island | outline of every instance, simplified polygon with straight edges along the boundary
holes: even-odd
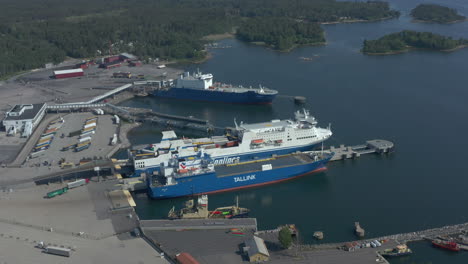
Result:
[[[314,1],[302,0],[295,1],[283,0],[269,0],[266,6],[264,0],[186,0],[182,1],[160,0],[119,0],[107,1],[83,0],[78,2],[69,0],[60,1],[54,0],[5,0],[0,17],[0,79],[5,79],[16,73],[63,62],[66,58],[85,59],[100,57],[127,52],[138,56],[143,62],[168,61],[201,61],[209,56],[204,46],[211,41],[205,36],[235,36],[238,29],[237,37],[244,41],[264,42],[267,46],[280,50],[288,50],[298,45],[310,45],[324,42],[323,31],[319,25],[324,23],[369,22],[397,17],[399,12],[391,9],[387,2],[373,1],[363,2],[327,0]],[[286,23],[290,28],[281,24]]]
[[[237,38],[244,41],[267,46],[280,51],[288,51],[299,45],[310,45],[325,44],[325,38],[323,29],[316,23],[311,23],[284,18],[254,18],[246,21],[237,29]]]
[[[370,55],[385,55],[406,52],[412,49],[423,49],[439,51],[453,51],[468,46],[468,39],[455,39],[428,32],[419,32],[406,30],[399,32],[386,35],[376,40],[364,40],[363,44],[362,53]]]
[[[466,17],[461,15],[457,13],[457,10],[443,6],[435,4],[421,4],[414,8],[411,12],[411,16],[413,17],[415,22],[422,22],[445,23],[452,23],[464,21],[466,20]]]

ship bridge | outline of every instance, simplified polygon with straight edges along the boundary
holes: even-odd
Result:
[[[267,122],[252,124],[241,124],[240,128],[245,129],[243,130],[251,131],[257,133],[266,133],[277,132],[281,132],[285,130],[285,127],[289,126],[293,123],[289,120],[272,120],[271,122]]]

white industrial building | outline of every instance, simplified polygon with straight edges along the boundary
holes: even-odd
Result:
[[[34,129],[41,121],[45,114],[47,105],[44,103],[40,104],[27,104],[15,105],[11,110],[6,113],[6,117],[3,121],[3,125],[8,135],[14,135],[20,132],[22,137],[29,137]]]

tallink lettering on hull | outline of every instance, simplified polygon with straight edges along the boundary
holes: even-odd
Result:
[[[148,179],[148,195],[152,198],[157,199],[161,199],[200,194],[204,194],[229,191],[239,189],[259,186],[283,181],[309,173],[325,169],[325,165],[332,156],[328,156],[322,159],[312,162],[299,165],[289,166],[283,166],[276,169],[274,165],[272,170],[263,171],[259,170],[254,172],[226,175],[218,175],[214,172],[186,177],[182,178],[178,178],[176,183],[171,185],[155,186],[151,183],[152,179]],[[257,165],[261,168],[261,163]]]

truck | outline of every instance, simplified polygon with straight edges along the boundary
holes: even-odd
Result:
[[[71,250],[66,248],[56,247],[51,246],[47,246],[44,250],[45,253],[57,255],[66,257],[70,257],[71,255]]]
[[[72,182],[67,183],[67,187],[70,189],[85,185],[86,184],[89,182],[89,179],[79,179],[81,180],[77,180]]]
[[[68,187],[63,187],[65,188],[61,188],[47,193],[47,198],[52,198],[56,196],[61,195],[67,192],[68,191]]]
[[[114,115],[114,118],[115,124],[119,124],[120,123],[120,119],[118,115]]]

